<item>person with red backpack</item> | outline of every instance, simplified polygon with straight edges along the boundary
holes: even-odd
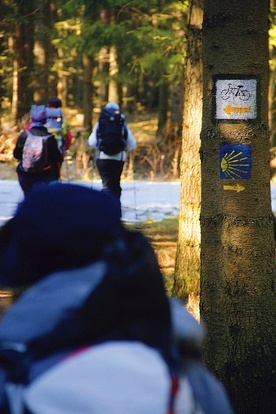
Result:
[[[103,191],[109,192],[113,195],[120,206],[121,189],[120,182],[123,169],[127,156],[127,151],[136,149],[136,141],[122,113],[118,104],[114,102],[110,102],[102,108],[98,121],[95,125],[88,139],[88,145],[94,148],[97,148],[96,159],[96,163],[103,185]]]
[[[19,161],[16,171],[18,176],[18,180],[25,197],[28,195],[35,186],[48,185],[53,182],[58,181],[60,176],[60,168],[63,158],[63,157],[58,148],[57,142],[53,134],[49,133],[45,125],[47,120],[46,105],[32,105],[30,112],[31,121],[30,128],[23,131],[19,136],[13,152],[14,157]]]

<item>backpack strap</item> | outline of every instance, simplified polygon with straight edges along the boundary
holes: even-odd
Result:
[[[177,375],[173,374],[171,374],[171,383],[170,390],[169,403],[168,414],[174,414],[175,412],[175,403],[176,397],[179,391],[179,378]]]

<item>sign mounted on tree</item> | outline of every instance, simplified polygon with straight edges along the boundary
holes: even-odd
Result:
[[[215,120],[230,121],[256,120],[258,115],[257,106],[257,79],[253,78],[245,78],[242,76],[232,77],[230,75],[226,78],[215,78],[215,112],[214,116]]]
[[[240,144],[236,145],[222,145],[220,148],[220,179],[250,179],[251,177],[252,162],[251,147],[250,145],[245,145]]]

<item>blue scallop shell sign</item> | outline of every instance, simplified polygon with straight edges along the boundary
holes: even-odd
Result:
[[[251,145],[244,145],[241,144],[237,145],[222,145],[220,148],[220,179],[250,179],[251,177],[252,162],[251,149]]]

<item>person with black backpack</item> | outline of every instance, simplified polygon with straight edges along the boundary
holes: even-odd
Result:
[[[95,125],[91,134],[88,139],[88,144],[94,148],[97,148],[96,159],[96,163],[103,185],[103,191],[107,191],[114,195],[116,200],[120,203],[121,192],[122,190],[120,184],[121,176],[126,159],[128,150],[134,150],[136,147],[136,141],[122,113],[118,104],[114,102],[110,102],[102,108],[98,121]]]
[[[19,136],[13,152],[14,157],[19,161],[16,171],[18,176],[18,180],[25,197],[28,195],[35,186],[48,185],[53,182],[58,181],[60,176],[60,168],[63,157],[58,148],[57,142],[53,134],[49,133],[45,125],[47,118],[46,105],[32,105],[30,112],[31,121],[30,128],[23,131]]]

